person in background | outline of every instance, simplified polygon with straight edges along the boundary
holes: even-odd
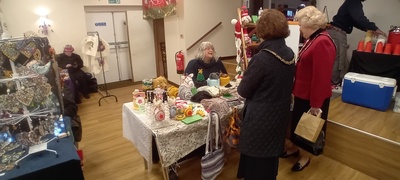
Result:
[[[372,31],[375,36],[382,35],[386,37],[388,36],[376,26],[374,22],[369,21],[369,20],[364,14],[362,1],[363,2],[366,0],[345,0],[338,10],[337,14],[334,16],[327,29],[329,34],[335,42],[337,49],[336,57],[333,69],[332,80],[331,78],[332,89],[340,89],[341,82],[347,70],[349,63],[347,59],[347,51],[348,47],[347,40],[347,34],[351,34],[354,27],[363,31]]]
[[[185,75],[189,75],[189,74],[193,73],[193,80],[196,84],[198,78],[197,77],[199,72],[203,72],[202,73],[205,79],[209,78],[210,74],[213,73],[222,73],[227,74],[227,71],[225,67],[221,61],[217,58],[215,49],[212,43],[210,42],[202,42],[199,47],[198,52],[198,53],[195,57],[195,59],[190,60],[187,65],[185,71]]]
[[[292,50],[286,44],[285,39],[290,33],[287,21],[285,17],[280,11],[273,9],[265,9],[261,14],[261,16],[256,25],[257,36],[264,40],[259,46],[259,52],[253,56],[249,64],[237,89],[238,94],[246,99],[243,109],[243,118],[240,125],[241,131],[238,147],[238,149],[241,154],[237,174],[237,178],[243,178],[247,180],[258,179],[266,179],[270,180],[275,179],[278,173],[279,156],[284,150],[285,136],[289,121],[287,117],[290,112],[291,95],[295,70],[295,56]]]
[[[287,149],[281,157],[286,158],[290,156],[300,156],[299,160],[295,163],[291,169],[293,171],[300,171],[309,165],[311,155],[306,151],[300,148],[303,144],[295,140],[297,135],[293,133],[303,113],[309,110],[311,114],[316,115],[322,110],[321,118],[327,120],[330,98],[332,94],[330,81],[334,62],[336,55],[336,48],[334,43],[325,28],[327,22],[326,15],[313,6],[307,6],[299,11],[294,17],[299,21],[300,31],[302,35],[306,40],[298,55],[298,60],[296,66],[296,71],[293,90],[294,104],[290,132],[290,138],[292,143],[288,145]],[[326,133],[326,122],[322,130]]]
[[[75,88],[75,101],[78,105],[80,102],[79,92],[81,92],[83,96],[87,99],[89,99],[90,98],[88,85],[88,79],[85,72],[81,69],[83,66],[83,62],[81,58],[78,54],[73,53],[74,49],[71,45],[66,45],[62,54],[59,54],[57,58],[58,66],[63,69],[67,69],[70,77],[72,81]]]

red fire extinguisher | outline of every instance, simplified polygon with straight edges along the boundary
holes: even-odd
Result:
[[[176,52],[175,57],[176,64],[177,74],[183,74],[184,72],[184,55],[181,49],[180,51]]]

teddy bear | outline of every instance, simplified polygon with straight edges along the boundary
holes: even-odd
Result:
[[[153,89],[157,88],[166,89],[168,84],[168,83],[167,79],[163,76],[160,76],[152,80]]]
[[[167,88],[167,95],[170,97],[177,97],[178,95],[179,88],[178,90],[178,88],[174,86],[171,86]]]

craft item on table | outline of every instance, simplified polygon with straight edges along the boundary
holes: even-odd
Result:
[[[219,87],[220,85],[220,80],[219,73],[210,73],[209,78],[207,80],[207,85],[210,86],[214,86]]]
[[[175,97],[175,99],[178,95],[179,89],[178,88],[174,86],[171,86],[167,88],[167,95],[170,97]]]
[[[160,121],[164,120],[166,118],[165,116],[165,112],[162,106],[162,100],[158,100],[154,99],[153,103],[154,109],[154,114],[155,120]]]
[[[49,71],[51,66],[51,62],[50,61],[46,64],[42,66],[41,66],[39,62],[35,60],[33,60],[29,62],[26,66],[32,70],[32,71],[42,75],[45,74],[47,74]]]
[[[204,117],[206,115],[206,111],[202,105],[200,104],[194,104],[193,107],[193,114],[196,114],[202,116],[200,117]]]
[[[158,101],[159,100],[163,101],[161,102],[165,102],[167,101],[166,96],[165,90],[160,88],[155,88],[154,91],[154,99]]]
[[[220,92],[220,89],[218,87],[212,86],[204,86],[202,87],[201,87],[197,89],[199,92],[202,91],[207,91],[212,97],[216,97],[219,96]]]
[[[14,61],[17,59],[20,54],[20,53],[16,48],[16,44],[12,42],[4,42],[4,43],[0,45],[0,49],[3,54],[11,60]]]
[[[166,89],[168,84],[168,83],[167,79],[163,76],[160,76],[158,77],[154,79],[153,79],[152,83],[153,81],[153,89],[157,88]]]
[[[201,103],[199,102],[203,99],[210,99],[212,98],[211,94],[207,91],[199,91],[194,95],[192,96],[190,100],[192,102],[194,102]]]
[[[188,117],[192,116],[193,114],[193,112],[192,105],[189,105],[184,111],[185,116]]]
[[[223,117],[230,112],[230,108],[226,101],[220,98],[213,98],[211,99],[203,99],[201,102],[201,103],[204,107],[206,110],[211,111],[209,110],[215,111],[222,117]]]
[[[177,114],[177,110],[176,106],[171,106],[169,109],[170,115],[170,119],[174,119]]]
[[[192,88],[195,88],[193,81],[193,75],[192,73],[186,76],[181,76],[181,78],[183,81],[179,87],[179,89],[178,96],[183,100],[189,100],[192,96]]]
[[[20,53],[27,57],[28,58],[30,58],[32,56],[36,49],[36,43],[34,41],[31,41],[24,43],[24,47],[19,48]]]
[[[142,86],[143,90],[146,90],[153,89],[153,79],[147,78],[145,79],[143,79],[142,82]]]
[[[220,86],[224,87],[225,86],[230,83],[230,78],[228,74],[222,73],[220,75]]]
[[[144,112],[145,110],[145,93],[137,89],[136,89],[132,92],[133,102],[133,109],[137,111]]]
[[[182,122],[188,125],[189,124],[191,124],[199,121],[202,120],[202,116],[195,114],[197,115],[194,115],[190,117],[186,117],[186,118],[182,120]]]

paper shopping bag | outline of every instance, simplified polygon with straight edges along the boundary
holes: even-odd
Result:
[[[300,119],[298,124],[297,125],[294,133],[303,138],[311,142],[315,143],[320,133],[325,122],[325,120],[320,118],[321,114],[320,112],[317,116],[311,115],[309,110],[307,113],[303,113],[302,117]]]

